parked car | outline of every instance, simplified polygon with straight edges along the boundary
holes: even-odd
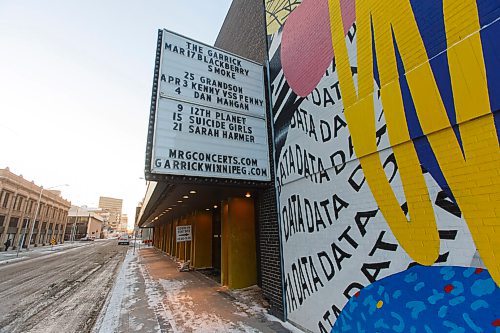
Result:
[[[90,237],[86,237],[88,236],[81,238],[80,241],[94,241],[94,239]]]
[[[121,235],[118,239],[118,245],[129,245],[130,243],[129,235],[125,234]]]

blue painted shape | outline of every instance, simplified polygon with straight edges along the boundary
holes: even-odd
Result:
[[[451,268],[453,267],[444,267],[442,268],[441,268],[440,272],[443,276],[443,279],[447,281],[453,278],[455,274],[455,271]]]
[[[354,303],[354,302],[350,304],[350,312],[353,312],[359,305],[358,303]]]
[[[463,316],[464,320],[469,327],[470,328],[475,332],[477,333],[481,333],[484,331],[475,323],[474,322],[470,317],[468,313],[464,313]]]
[[[482,300],[476,300],[478,301],[474,301],[471,305],[471,309],[474,311],[480,310],[481,309],[485,309],[489,307],[488,303]]]
[[[454,197],[448,185],[428,140],[424,135],[418,118],[413,100],[405,74],[405,70],[397,44],[394,42],[395,53],[398,70],[401,93],[408,130],[411,138],[415,147],[420,164],[428,171],[436,181],[442,190],[454,201],[455,201]]]
[[[451,329],[451,330],[447,332],[451,333],[465,333],[465,329],[450,321],[444,321],[443,325],[446,327]]]
[[[411,272],[409,273],[404,277],[404,281],[407,283],[412,283],[418,280],[416,279],[418,278],[416,273]]]
[[[475,275],[476,268],[472,267],[470,267],[463,271],[462,275],[467,278],[471,277],[474,273]]]
[[[357,332],[360,333],[365,333],[366,331],[361,327],[361,323],[358,322],[357,325]]]
[[[441,318],[445,318],[447,313],[448,307],[445,305],[441,306],[441,307],[438,312],[438,317]]]
[[[429,333],[452,332],[456,333],[475,332],[479,329],[483,332],[495,332],[499,330],[491,324],[499,317],[500,301],[500,290],[496,285],[487,270],[481,269],[458,267],[421,266],[417,265],[407,270],[372,283],[369,287],[362,290],[358,297],[352,297],[345,306],[330,332],[344,332],[346,325],[351,328],[360,328],[368,332],[400,332],[404,324],[403,332],[425,332]],[[376,308],[376,302],[380,299],[379,288],[383,286],[383,297],[388,296],[391,302],[384,302],[380,308]],[[426,286],[419,289],[414,287],[422,283]],[[353,308],[350,303],[357,303],[361,306]],[[454,277],[447,280],[450,275]]]
[[[465,301],[465,297],[461,296],[457,297],[456,297],[450,300],[449,303],[452,306],[456,306],[463,303]]]
[[[391,317],[392,317],[397,320],[397,324],[393,325],[392,327],[393,331],[399,333],[404,332],[405,327],[405,323],[403,318],[398,314],[396,312],[392,312],[390,313]]]
[[[447,46],[442,5],[442,0],[411,0],[412,9],[429,59],[429,63],[451,126],[463,153],[462,139],[456,117],[456,113],[446,50]],[[480,33],[482,42],[490,104],[498,137],[500,141],[500,45],[497,41],[500,30],[500,21],[493,21],[500,16],[499,1],[485,0],[478,0],[478,10],[482,29]],[[450,198],[455,201],[453,194],[450,189],[427,139],[423,134],[406,78],[404,65],[395,42],[394,42],[399,79],[408,129],[416,150],[420,163],[432,176]],[[374,75],[379,83],[379,76],[376,61],[376,56],[374,52]]]
[[[433,289],[432,292],[433,293],[431,297],[430,295],[427,300],[428,300],[429,303],[433,305],[437,303],[440,300],[444,298],[444,293],[440,293],[436,291],[438,290]]]
[[[484,280],[479,280],[475,281],[471,288],[471,291],[473,295],[480,297],[485,295],[489,295],[491,294],[497,289],[495,283],[492,279],[486,279]]]
[[[454,289],[451,292],[452,295],[457,296],[463,293],[464,290],[463,285],[460,281],[453,281],[452,286],[453,284]]]
[[[425,287],[425,283],[424,282],[420,282],[416,284],[414,288],[415,291],[419,291],[421,289]]]
[[[374,78],[378,86],[380,87],[380,81],[378,67],[376,51],[375,46],[374,32],[373,28],[373,24],[370,20],[371,26],[371,32],[372,44],[373,64],[373,70]]]
[[[499,141],[500,141],[500,111],[498,111],[494,113],[494,120],[497,132],[497,136]]]
[[[497,21],[481,30],[481,39],[486,72],[490,104],[490,108],[494,114],[494,119],[498,138],[500,141],[500,60],[500,46],[498,42],[500,31],[500,21]]]
[[[477,0],[476,2],[478,7],[478,11],[480,22],[480,26],[483,27],[490,24],[496,20],[500,15],[500,0]]]
[[[364,307],[365,306],[369,306],[374,304],[373,296],[371,295],[367,296],[363,302]]]
[[[442,0],[412,0],[411,4],[418,28],[422,38],[433,74],[445,108],[448,117],[457,137],[460,147],[462,147],[462,142],[459,130],[457,126],[456,116],[450,75],[446,49],[447,49],[447,42],[444,21],[443,5]]]
[[[420,301],[411,301],[406,304],[406,308],[411,309],[411,317],[414,319],[418,319],[419,314],[426,309],[426,306],[424,302]]]
[[[374,328],[382,328],[389,329],[389,326],[384,322],[384,318],[381,318],[377,320],[374,325]]]
[[[384,302],[387,303],[385,304],[390,303],[390,295],[388,293],[384,293]]]

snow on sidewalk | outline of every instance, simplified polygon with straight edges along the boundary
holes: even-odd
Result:
[[[196,272],[178,272],[173,261],[151,248],[134,253],[130,249],[117,275],[115,284],[101,313],[92,333],[137,332],[231,332],[301,332],[284,326],[288,326],[268,314],[263,305],[252,301],[254,294],[259,292],[258,287],[236,292],[234,297],[227,291],[221,292],[219,287],[212,281]]]

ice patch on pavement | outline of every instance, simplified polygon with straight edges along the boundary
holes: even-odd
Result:
[[[259,332],[259,331],[240,322],[232,322],[225,320],[214,314],[204,312],[200,313],[193,311],[194,303],[191,296],[182,288],[188,283],[185,281],[159,279],[160,283],[165,294],[165,299],[172,313],[172,317],[177,321],[182,323],[184,329],[193,331],[194,332]]]
[[[176,328],[171,311],[167,309],[163,303],[163,296],[161,292],[161,287],[159,283],[151,279],[148,271],[145,265],[140,264],[139,268],[145,283],[145,292],[147,296],[147,300],[148,306],[155,314],[157,318],[158,324],[158,332],[162,331],[162,326],[168,329],[168,331],[179,332]]]
[[[104,306],[104,316],[101,323],[96,323],[93,332],[106,333],[116,332],[120,322],[120,313],[122,306],[123,299],[125,298],[127,290],[126,288],[127,284],[127,273],[130,262],[134,259],[134,257],[131,250],[129,249],[120,269],[111,293],[108,304]]]
[[[276,317],[269,314],[265,314],[265,317],[270,321],[272,321],[280,323],[281,325],[292,333],[303,333],[305,332],[296,327],[290,323],[288,322],[284,322],[279,319]]]
[[[186,331],[195,332],[226,332],[230,333],[245,332],[259,332],[259,331],[240,322],[232,322],[225,320],[214,314],[203,312],[201,313],[193,311],[194,303],[191,296],[183,289],[187,285],[186,281],[160,279],[156,282],[150,278],[147,269],[144,265],[139,265],[145,281],[149,307],[155,311],[165,329],[172,332],[179,333]]]

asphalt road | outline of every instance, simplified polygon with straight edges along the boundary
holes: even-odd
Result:
[[[90,332],[112,286],[117,269],[123,261],[128,247],[122,245],[118,245],[116,240],[90,242],[87,246],[70,249],[53,254],[4,265],[0,266],[0,333],[35,332]]]

